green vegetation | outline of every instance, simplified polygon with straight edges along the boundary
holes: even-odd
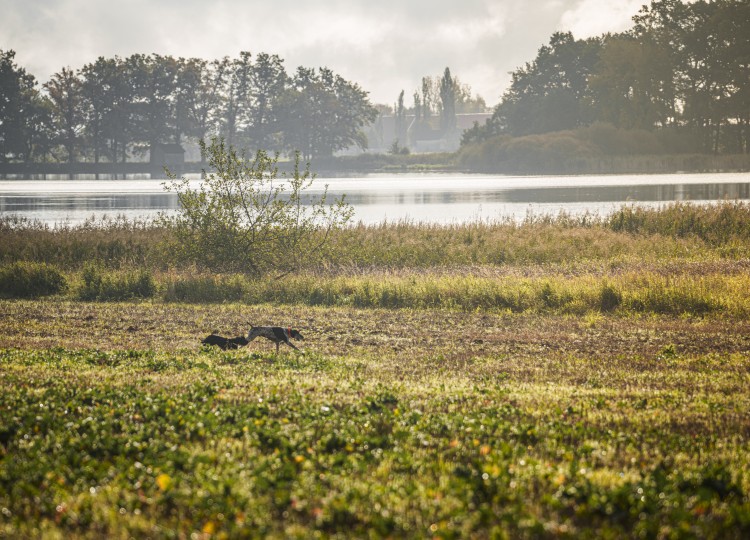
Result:
[[[392,537],[525,536],[600,536],[647,535],[744,537],[750,531],[748,418],[746,321],[732,327],[674,319],[643,320],[500,316],[425,310],[370,310],[279,307],[201,306],[17,302],[3,304],[0,344],[0,408],[2,412],[0,476],[0,530],[12,536],[188,536],[192,533],[237,536],[306,537],[320,535]],[[230,330],[257,320],[291,319],[307,327],[306,354],[273,355],[264,343],[232,353],[198,349],[198,337],[214,324]],[[57,317],[36,337],[36,323],[49,315]],[[24,349],[7,348],[24,335]]]
[[[4,297],[29,298],[58,294],[66,290],[67,284],[65,277],[58,269],[43,263],[17,261],[6,266],[0,267],[0,296]]]
[[[82,273],[82,284],[76,293],[76,297],[82,300],[115,301],[142,298],[150,298],[154,296],[156,288],[152,275],[145,270],[110,273],[106,273],[94,264],[87,264]]]
[[[708,155],[745,155],[735,167],[746,171],[750,166],[747,156],[750,149],[748,81],[744,75],[746,38],[750,30],[750,7],[745,0],[698,1],[654,0],[633,18],[633,27],[625,32],[578,40],[569,32],[557,32],[539,50],[536,58],[513,72],[511,84],[488,122],[464,132],[459,159],[463,167],[475,170],[530,173],[621,172],[716,169]],[[644,159],[641,165],[634,156],[657,156],[668,159]],[[732,160],[724,160],[723,169],[732,168]]]
[[[306,192],[314,180],[308,169],[300,173],[298,154],[292,174],[279,178],[277,165],[278,157],[273,158],[259,150],[251,160],[224,145],[224,141],[214,139],[210,145],[200,142],[201,151],[215,172],[207,175],[198,189],[191,189],[189,179],[170,176],[169,190],[177,192],[180,208],[175,216],[159,220],[175,235],[172,250],[188,262],[216,271],[232,271],[258,275],[273,272],[286,274],[296,270],[303,264],[312,265],[324,258],[330,232],[345,226],[354,211],[342,198],[327,206],[327,188],[319,197],[310,197]]]
[[[479,223],[445,226],[400,223],[332,229],[328,255],[277,280],[272,274],[213,273],[199,259],[187,260],[174,249],[175,233],[170,227],[116,221],[54,230],[26,222],[5,221],[0,228],[0,276],[43,267],[68,285],[41,299],[0,299],[0,536],[19,537],[391,537],[746,537],[750,532],[750,399],[746,390],[748,372],[750,207],[728,202],[715,206],[672,205],[654,210],[626,206],[608,218],[531,217],[523,223]],[[272,345],[259,339],[237,352],[203,348],[199,340],[212,331],[236,337],[252,324],[287,324],[302,329],[304,354],[286,351],[276,356]],[[29,272],[27,291],[39,291],[46,274]]]

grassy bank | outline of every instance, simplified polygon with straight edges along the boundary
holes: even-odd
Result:
[[[9,536],[119,537],[252,536],[487,537],[717,536],[739,538],[750,532],[747,366],[747,321],[732,324],[662,317],[648,319],[462,314],[443,311],[224,305],[215,306],[31,301],[0,302],[0,408],[2,412],[0,476],[0,531]],[[276,357],[270,343],[252,343],[247,350],[226,353],[199,349],[198,337],[214,328],[232,335],[252,322],[293,321],[306,330],[305,356],[290,352]]]

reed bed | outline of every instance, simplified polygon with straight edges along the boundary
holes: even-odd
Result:
[[[611,216],[530,216],[521,223],[505,221],[442,225],[407,222],[384,223],[377,225],[355,225],[334,231],[330,239],[328,252],[322,266],[311,267],[301,266],[300,271],[343,268],[423,268],[466,265],[519,265],[568,264],[575,261],[615,261],[619,259],[635,259],[648,262],[672,260],[741,259],[750,257],[750,206],[744,203],[727,202],[714,205],[694,205],[677,203],[654,209],[625,206]],[[153,270],[186,269],[201,263],[183,258],[170,230],[151,223],[131,222],[121,219],[88,222],[81,226],[52,228],[33,222],[5,219],[0,221],[0,264],[18,261],[45,262],[66,270],[78,270],[91,261],[112,269],[148,268]]]

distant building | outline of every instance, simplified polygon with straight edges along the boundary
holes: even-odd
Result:
[[[150,156],[150,163],[156,168],[160,168],[172,166],[182,166],[185,162],[185,150],[180,144],[170,143],[159,143],[151,147]]]
[[[368,142],[367,153],[387,153],[392,147],[394,142],[398,141],[399,147],[406,147],[413,153],[453,152],[459,148],[461,136],[465,130],[472,128],[475,122],[483,125],[487,119],[491,118],[493,112],[463,113],[456,114],[456,128],[449,132],[445,132],[439,128],[439,116],[433,116],[427,121],[416,122],[416,117],[412,114],[406,115],[405,119],[406,131],[406,141],[399,140],[395,115],[380,115],[376,121],[365,129]],[[363,153],[358,148],[349,148],[339,154],[356,154]]]

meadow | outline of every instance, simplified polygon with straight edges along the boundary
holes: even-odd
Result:
[[[332,238],[331,259],[280,279],[216,273],[184,264],[169,246],[169,231],[133,223],[60,230],[7,222],[0,229],[0,482],[0,538],[238,538],[251,537],[618,538],[743,538],[750,535],[750,340],[748,262],[750,208],[730,203],[716,207],[671,206],[660,210],[627,209],[607,220],[588,217],[443,227],[403,223],[345,228]],[[212,331],[234,336],[246,332],[249,324],[294,326],[304,333],[303,355],[259,340],[236,352],[202,348],[199,340]]]

